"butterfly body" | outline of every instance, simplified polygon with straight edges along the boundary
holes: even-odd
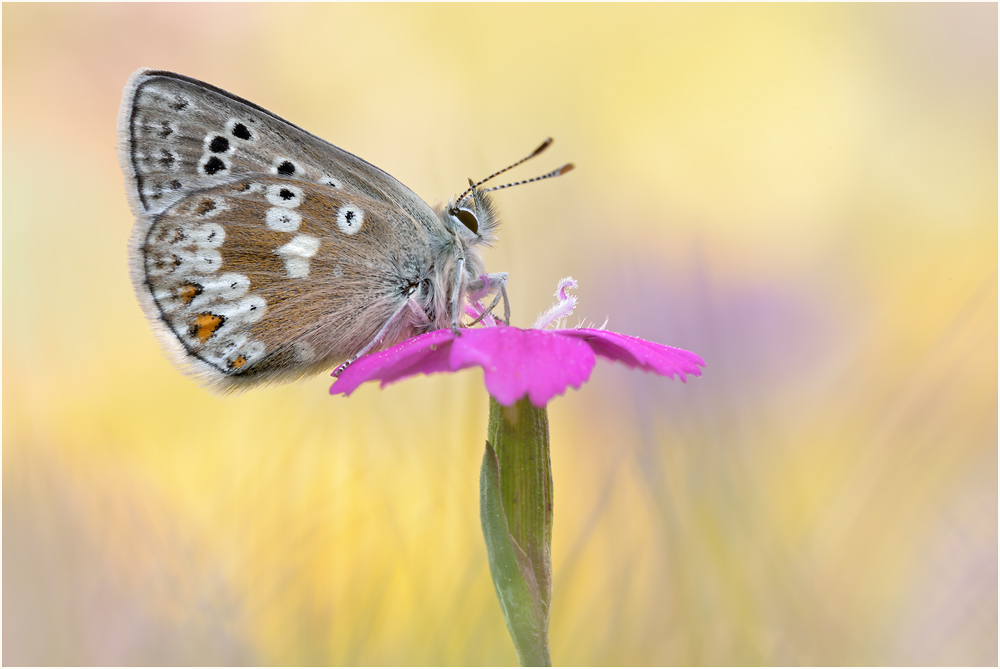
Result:
[[[264,382],[284,381],[324,370],[365,351],[389,346],[415,334],[456,324],[467,292],[502,287],[506,274],[487,275],[479,250],[493,241],[498,220],[487,194],[477,191],[433,209],[391,175],[249,102],[207,84],[170,72],[139,70],[125,87],[119,120],[119,154],[136,220],[130,247],[130,274],[144,312],[183,368],[216,389],[230,390]]]

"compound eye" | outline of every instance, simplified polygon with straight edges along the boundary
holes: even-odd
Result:
[[[470,210],[454,207],[449,210],[449,214],[457,219],[474,234],[478,234],[478,221],[475,215]]]

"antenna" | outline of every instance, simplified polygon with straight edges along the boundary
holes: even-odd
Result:
[[[476,183],[471,185],[456,201],[462,201],[477,187],[536,156],[545,151],[553,142],[553,138],[548,138],[530,154],[505,168],[494,173]],[[538,177],[542,179],[547,177]]]
[[[490,192],[514,186],[521,185],[562,175],[570,171],[575,167],[573,163],[569,163],[549,173],[521,181],[509,183],[502,185],[489,188],[480,192]]]

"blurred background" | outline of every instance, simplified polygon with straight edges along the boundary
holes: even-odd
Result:
[[[579,319],[697,352],[708,362],[703,378],[683,384],[600,361],[588,385],[550,403],[555,495],[551,653],[563,665],[940,665],[997,663],[997,5],[51,5],[10,4],[3,10],[3,660],[5,664],[516,664],[490,578],[478,516],[478,473],[486,431],[487,399],[479,370],[363,388],[350,398],[328,396],[330,377],[218,399],[180,374],[163,355],[131,291],[125,251],[132,223],[115,150],[121,87],[138,66],[174,70],[233,91],[381,167],[434,203],[555,137],[554,148],[512,176],[523,179],[573,160],[578,170],[559,179],[503,192],[501,241],[485,256],[492,271],[509,271],[514,323],[525,327],[550,304],[561,276],[579,280]]]

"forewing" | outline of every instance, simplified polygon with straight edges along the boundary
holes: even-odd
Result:
[[[368,344],[430,271],[427,234],[417,223],[391,205],[339,189],[267,176],[252,176],[189,194],[152,219],[147,235],[135,246],[136,283],[148,316],[160,326],[161,335],[190,370],[223,388],[299,377],[332,366]],[[384,340],[385,346],[411,334],[412,316],[406,313]]]
[[[170,72],[139,69],[126,85],[119,118],[119,152],[123,170],[130,179],[130,201],[138,218],[164,211],[193,191],[231,182],[253,172],[329,186],[400,208],[432,233],[442,226],[430,207],[399,181],[377,167],[313,135],[254,104],[208,84]]]

